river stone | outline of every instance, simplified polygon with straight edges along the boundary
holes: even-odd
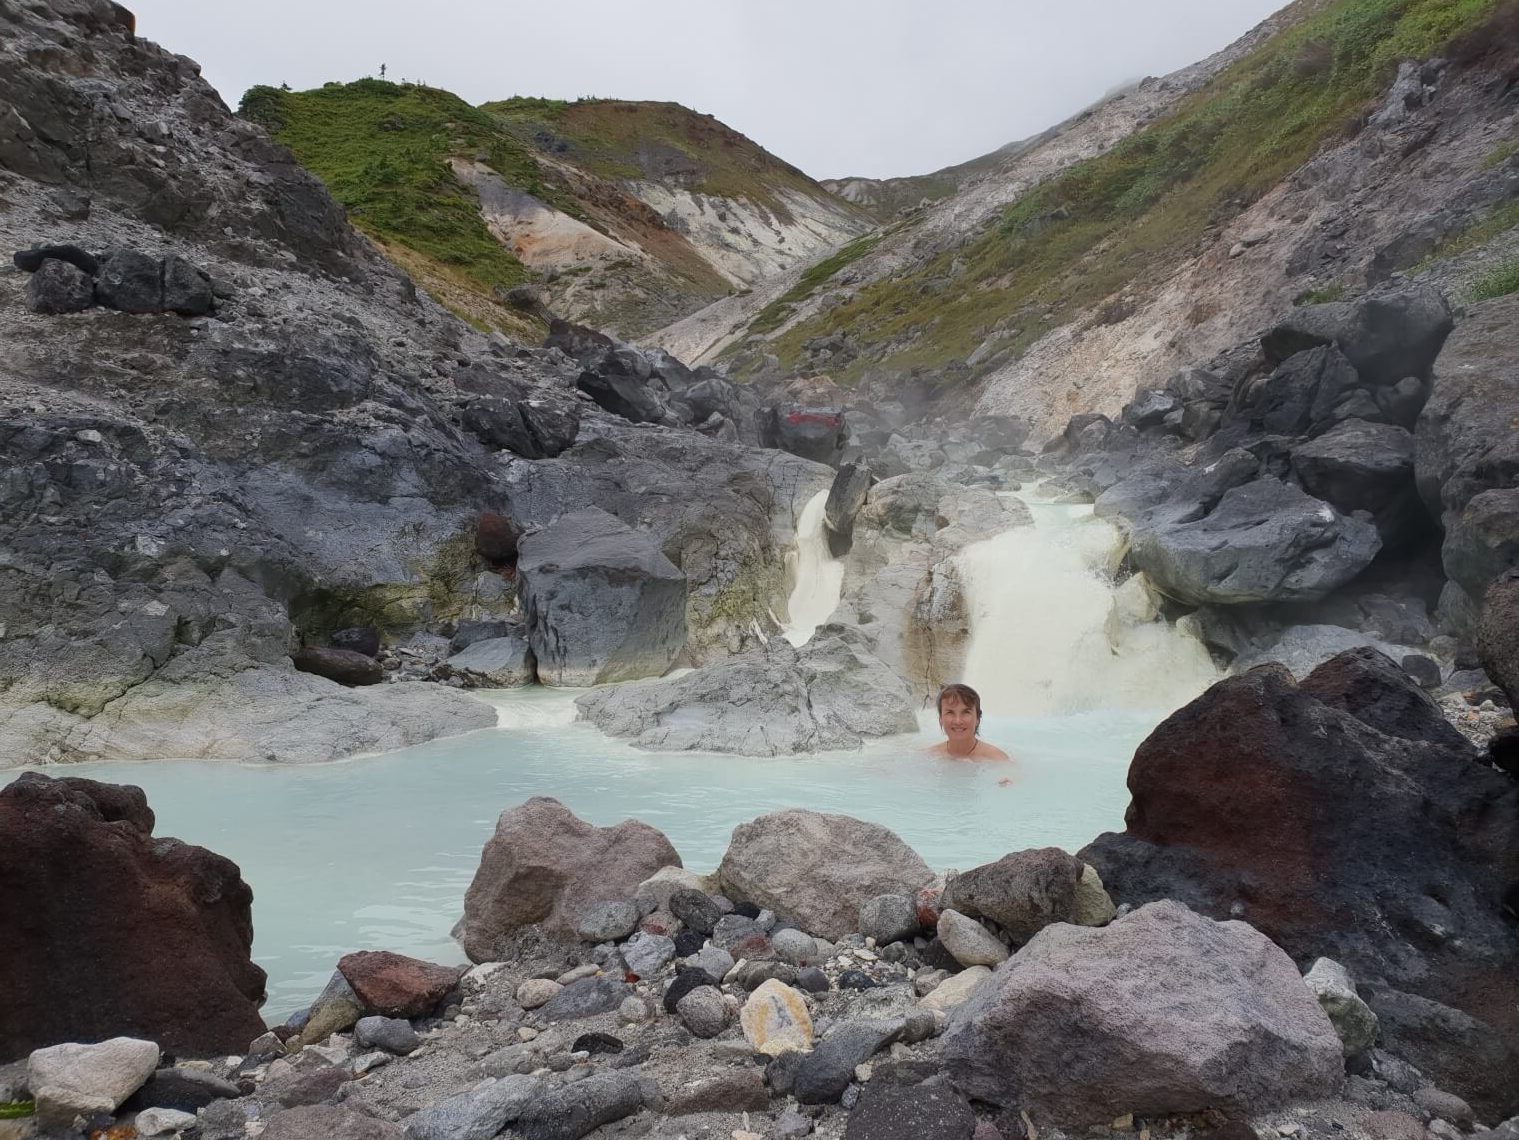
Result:
[[[901,1036],[905,1023],[899,1018],[894,1020],[855,1020],[836,1025],[799,1064],[793,1083],[793,1092],[798,1102],[805,1104],[836,1104],[855,1077],[855,1069]]]
[[[583,941],[598,943],[624,939],[637,929],[640,916],[637,903],[631,899],[592,904],[581,915],[576,924],[576,934]]]
[[[766,981],[751,994],[741,1009],[740,1020],[746,1040],[759,1053],[773,1057],[788,1051],[806,1051],[812,1049],[813,1029],[811,1018],[802,995],[778,980],[772,979]]]
[[[23,295],[26,306],[32,312],[51,315],[78,312],[90,308],[94,302],[94,282],[90,276],[73,264],[48,257],[28,280]]]
[[[401,1140],[406,1134],[400,1125],[379,1119],[344,1105],[327,1105],[323,1104],[298,1107],[271,1115],[261,1136],[261,1140]],[[202,1138],[206,1136],[205,1122],[202,1118]],[[447,1140],[466,1140],[459,1136],[451,1136]],[[485,1140],[478,1136],[468,1140]],[[431,1140],[444,1140],[441,1136]]]
[[[833,940],[859,930],[859,907],[883,893],[912,893],[934,877],[925,862],[894,833],[880,825],[842,816],[788,808],[737,826],[716,874],[725,894],[736,901],[748,901],[771,910],[810,933]]]
[[[542,1094],[538,1080],[527,1076],[513,1075],[499,1080],[490,1080],[472,1090],[435,1103],[409,1117],[404,1123],[405,1133],[412,1140],[491,1140],[510,1122],[517,1119],[526,1105]]]
[[[639,932],[621,947],[621,954],[628,969],[642,978],[649,978],[657,973],[675,957],[675,945],[673,940],[665,936]]]
[[[783,962],[799,967],[813,965],[825,959],[828,955],[820,951],[817,939],[803,931],[792,928],[784,928],[774,933],[771,939],[772,948],[777,958]]]
[[[1378,1018],[1358,995],[1353,981],[1344,967],[1330,958],[1318,958],[1303,979],[1319,1002],[1341,1040],[1345,1056],[1353,1056],[1376,1042]]]
[[[527,639],[515,636],[488,638],[471,642],[467,647],[447,658],[444,664],[453,675],[462,677],[468,685],[493,688],[507,688],[530,684],[536,679],[534,658]]]
[[[736,959],[729,952],[721,948],[708,945],[686,959],[686,964],[690,967],[701,970],[715,978],[724,979],[734,967]]]
[[[633,993],[632,988],[624,983],[608,977],[600,976],[582,978],[565,986],[540,1008],[540,1015],[546,1022],[579,1019],[617,1010],[624,999]]]
[[[358,951],[345,956],[338,962],[338,970],[348,981],[365,1012],[391,1018],[415,1018],[431,1014],[443,999],[458,983],[464,972],[463,967],[445,966],[388,951]]]
[[[993,972],[987,966],[973,966],[948,976],[917,1003],[920,1007],[931,1010],[949,1011],[964,1003]]]
[[[971,1140],[976,1131],[977,1119],[969,1103],[952,1088],[943,1083],[925,1083],[913,1086],[873,1080],[864,1087],[849,1116],[844,1132],[844,1140],[949,1140]]]
[[[875,940],[879,947],[915,936],[920,929],[917,907],[912,897],[904,894],[883,894],[869,900],[860,909],[860,933]]]
[[[1055,924],[1044,929],[952,1015],[945,1037],[945,1064],[958,1089],[1003,1107],[1015,1104],[1073,1124],[1106,1122],[1128,1111],[1145,1116],[1174,1115],[1216,1107],[1252,1113],[1335,1093],[1344,1078],[1340,1040],[1288,956],[1250,926],[1239,921],[1214,922],[1170,900],[1151,903],[1101,929]]]
[[[727,1026],[729,1018],[728,1008],[721,992],[713,986],[700,986],[685,994],[676,1004],[676,1014],[684,1026],[697,1038],[712,1038],[720,1034]]]
[[[555,799],[537,797],[502,813],[465,898],[465,915],[454,931],[472,962],[501,960],[496,948],[518,928],[538,923],[552,936],[573,936],[579,920],[595,903],[631,899],[639,884],[663,866],[680,866],[680,857],[663,834],[648,825],[632,820],[601,829],[582,821]]]
[[[134,1118],[133,1125],[139,1136],[155,1136],[182,1131],[195,1126],[198,1119],[194,1113],[168,1108],[149,1108],[138,1112]]]
[[[601,509],[591,508],[570,513],[521,540],[517,565],[521,601],[541,684],[581,687],[662,675],[673,664],[686,642],[686,576],[665,557],[653,535],[634,530]]]
[[[33,1050],[27,1064],[27,1086],[35,1103],[38,1122],[46,1128],[68,1129],[76,1117],[112,1113],[153,1075],[160,1059],[160,1048],[153,1042],[118,1036],[97,1044],[64,1044]]]
[[[703,936],[711,936],[723,915],[711,898],[699,889],[679,889],[669,896],[669,910],[690,929]]]
[[[517,1003],[525,1010],[537,1009],[544,1005],[559,993],[564,987],[555,980],[543,978],[532,978],[524,981],[518,987],[515,995]]]
[[[381,1016],[370,1016],[360,1019],[355,1026],[355,1041],[361,1047],[367,1049],[381,1049],[394,1054],[405,1055],[414,1051],[420,1044],[420,1039],[408,1020]]]
[[[962,966],[982,966],[993,967],[1010,957],[1010,951],[980,923],[952,909],[946,909],[939,915],[938,936],[946,948]]]

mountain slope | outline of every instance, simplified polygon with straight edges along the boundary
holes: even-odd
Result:
[[[554,312],[627,336],[662,325],[770,274],[815,257],[866,228],[866,215],[717,121],[673,104],[515,99],[474,108],[444,90],[367,79],[298,93],[258,86],[245,95],[240,113],[266,127],[327,183],[358,225],[447,303],[479,324],[512,328],[523,320],[506,302],[509,289],[535,282]]]
[[[1293,179],[1310,183],[1324,154],[1349,145],[1333,167],[1339,180],[1368,177],[1421,218],[1460,187],[1477,215],[1506,192],[1480,188],[1485,148],[1460,141],[1504,136],[1509,109],[1498,97],[1474,95],[1491,72],[1473,54],[1503,42],[1505,5],[1487,0],[1299,0],[1228,51],[1164,80],[1151,80],[1085,113],[955,195],[892,227],[876,248],[815,289],[767,334],[770,344],[737,350],[761,313],[733,314],[721,336],[686,337],[697,317],[657,338],[677,351],[703,339],[709,355],[727,349],[740,372],[762,368],[769,353],[787,370],[822,370],[848,382],[923,374],[947,389],[981,396],[983,410],[1022,411],[1053,431],[1074,411],[1114,411],[1138,384],[1157,383],[1170,370],[1238,342],[1267,314],[1320,287],[1360,288],[1368,282],[1360,268],[1332,282],[1312,256],[1286,257],[1316,226],[1339,225],[1345,233],[1374,217],[1356,248],[1339,250],[1330,261],[1371,260],[1395,235],[1399,214],[1369,194],[1359,215],[1329,201],[1341,188],[1320,185],[1319,202],[1246,224]],[[1441,70],[1409,72],[1380,120],[1371,115],[1405,61],[1451,54],[1449,112],[1465,117],[1441,126]],[[1417,174],[1423,146],[1444,138],[1467,177],[1441,176],[1439,161]],[[1252,269],[1267,250],[1284,252],[1275,267]],[[1442,233],[1467,223],[1435,223]]]

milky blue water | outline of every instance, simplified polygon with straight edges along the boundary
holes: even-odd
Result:
[[[1031,846],[1056,845],[1073,851],[1104,830],[1122,829],[1127,765],[1135,747],[1167,710],[1090,712],[1057,717],[987,718],[982,735],[1015,755],[1014,765],[975,765],[930,759],[921,752],[937,735],[890,738],[855,752],[768,759],[640,752],[570,720],[573,693],[534,689],[496,695],[505,726],[375,757],[304,767],[187,761],[48,768],[50,775],[77,775],[142,786],[158,818],[157,832],[208,847],[235,860],[254,890],[255,958],[271,975],[266,1017],[277,1020],[313,998],[343,954],[356,949],[389,949],[443,962],[464,961],[448,932],[461,913],[463,896],[499,813],[535,795],[553,795],[595,825],[636,817],[666,832],[688,867],[704,872],[716,867],[735,825],[770,810],[793,806],[852,815],[890,826],[937,869],[967,868]]]

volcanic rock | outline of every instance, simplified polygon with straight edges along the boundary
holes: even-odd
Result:
[[[27,1061],[27,1084],[35,1103],[39,1122],[46,1128],[68,1129],[76,1117],[112,1113],[152,1075],[160,1059],[159,1047],[150,1041],[115,1036],[97,1044],[62,1044],[34,1050]]]
[[[359,951],[347,955],[338,962],[338,969],[350,984],[366,1012],[392,1018],[414,1018],[429,1015],[457,984],[464,971],[462,967],[448,967],[386,951]]]
[[[75,266],[63,261],[49,258],[43,261],[40,267],[27,282],[24,294],[26,306],[33,312],[52,315],[82,311],[94,304],[94,283],[90,276]]]
[[[371,685],[381,683],[386,678],[382,666],[373,657],[348,649],[308,646],[291,655],[291,660],[297,670],[317,675],[344,685]]]
[[[798,992],[778,980],[772,979],[766,981],[751,993],[740,1011],[740,1019],[746,1039],[756,1052],[773,1057],[785,1052],[810,1050],[813,1042],[813,1024],[804,999]]]
[[[929,1136],[939,1140],[970,1140],[978,1134],[976,1116],[969,1103],[945,1084],[924,1084],[913,1086],[873,1081],[865,1086],[847,1121],[844,1133],[845,1140],[920,1140]]]
[[[540,922],[549,934],[573,938],[580,917],[595,903],[631,899],[639,884],[663,866],[680,866],[680,857],[661,832],[637,821],[625,821],[613,827],[597,828],[582,821],[555,799],[537,797],[502,813],[466,895],[464,916],[454,931],[473,962],[500,960],[495,948],[499,940],[523,926]]]
[[[1407,376],[1427,377],[1455,324],[1448,301],[1435,289],[1419,288],[1352,301],[1303,306],[1296,308],[1261,339],[1268,363],[1275,363],[1317,345],[1335,345],[1345,355],[1365,383],[1373,388],[1390,386]]]
[[[0,1062],[61,1041],[96,1041],[127,1035],[149,1039],[176,1053],[241,1053],[265,1028],[256,1010],[264,995],[265,973],[252,962],[251,892],[234,863],[205,849],[152,835],[153,816],[140,789],[27,772],[0,791],[0,912],[10,917],[0,927],[0,954],[9,965],[0,974]],[[177,947],[172,959],[162,952],[165,945]]]
[[[1085,917],[1111,918],[1111,903],[1105,913],[1093,890],[1082,891],[1082,879],[1087,867],[1082,862],[1058,848],[1050,847],[1009,854],[996,861],[951,877],[944,890],[941,905],[971,917],[992,919],[1018,943],[1024,943],[1050,922],[1076,922]],[[1077,915],[1083,907],[1091,913]],[[1095,891],[1102,890],[1100,880]]]

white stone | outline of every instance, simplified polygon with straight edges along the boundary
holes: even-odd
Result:
[[[1331,959],[1318,958],[1304,977],[1305,983],[1314,994],[1341,1041],[1345,1056],[1355,1056],[1377,1040],[1378,1017],[1359,996],[1352,978],[1343,966]]]
[[[28,1085],[35,1101],[38,1121],[45,1127],[68,1128],[76,1115],[111,1113],[146,1081],[156,1068],[162,1055],[154,1042],[120,1036],[97,1044],[63,1044],[33,1051],[28,1060]]]
[[[563,987],[560,982],[549,979],[529,979],[520,984],[516,992],[516,1001],[526,1010],[536,1009],[545,1004],[561,991]]]
[[[944,946],[954,958],[964,966],[995,966],[1010,957],[1010,951],[977,921],[951,909],[945,909],[939,917],[938,935]]]
[[[992,974],[991,969],[985,966],[974,966],[947,978],[917,1003],[921,1007],[940,1012],[945,1012],[958,1006],[968,999],[979,985]]]
[[[195,1125],[198,1119],[194,1114],[168,1108],[157,1107],[144,1110],[136,1115],[135,1126],[140,1136],[155,1136],[182,1131]]]

